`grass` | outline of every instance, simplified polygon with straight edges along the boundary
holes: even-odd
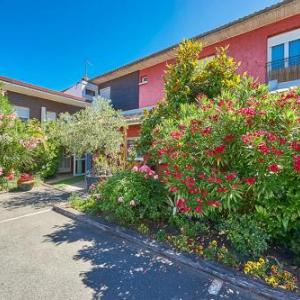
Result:
[[[75,184],[84,180],[84,175],[80,176],[74,176],[69,178],[63,179],[54,183],[53,185],[56,187],[60,187],[58,188],[65,187],[66,185],[70,185]]]

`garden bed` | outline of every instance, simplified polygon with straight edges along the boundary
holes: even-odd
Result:
[[[74,219],[79,220],[106,231],[107,230],[112,231],[112,233],[133,242],[140,243],[147,247],[152,248],[153,251],[182,263],[189,265],[197,269],[211,274],[229,282],[248,289],[255,293],[275,299],[298,299],[297,293],[299,293],[299,289],[295,290],[296,294],[287,292],[281,293],[282,289],[271,289],[266,286],[264,281],[254,277],[255,281],[249,277],[244,275],[241,268],[235,268],[231,269],[226,266],[223,267],[217,264],[212,260],[205,257],[194,252],[188,251],[175,246],[166,239],[161,239],[158,234],[161,229],[165,230],[167,235],[180,236],[180,231],[176,228],[164,222],[155,222],[144,219],[142,223],[128,226],[116,218],[111,214],[103,212],[95,214],[88,210],[93,217],[90,219],[84,215],[78,214],[66,207],[55,207],[54,210]],[[73,201],[69,203],[79,211],[87,211],[83,206],[79,207]],[[219,239],[217,234],[213,237],[206,236],[203,238],[208,241],[212,238]],[[174,249],[174,253],[168,250],[170,246]],[[294,268],[294,274],[300,276]],[[178,256],[178,249],[183,255]],[[147,233],[142,229],[148,227]],[[144,236],[145,239],[139,237],[139,235]],[[155,244],[151,241],[157,240]],[[143,223],[146,227],[140,225]],[[196,260],[198,256],[200,259]],[[89,206],[86,201],[87,207]]]

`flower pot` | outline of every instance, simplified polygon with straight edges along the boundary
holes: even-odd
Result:
[[[19,182],[17,183],[18,187],[21,191],[29,191],[33,188],[34,184],[34,180],[30,180],[32,181]]]

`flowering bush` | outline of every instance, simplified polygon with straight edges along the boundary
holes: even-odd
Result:
[[[100,206],[102,210],[111,212],[118,218],[124,222],[134,223],[138,220],[143,218],[156,219],[164,218],[167,214],[166,199],[167,195],[166,191],[162,185],[155,177],[155,173],[147,166],[143,166],[133,171],[124,171],[117,173],[97,188],[96,187],[95,193],[101,195]]]
[[[166,119],[153,130],[154,141],[150,152],[151,156],[162,163],[163,180],[175,197],[177,212],[196,216],[209,213],[217,209],[224,215],[235,213],[256,213],[265,223],[269,232],[276,237],[282,237],[296,228],[300,221],[300,204],[298,196],[300,192],[298,182],[300,174],[300,147],[299,132],[300,110],[300,91],[291,91],[281,94],[269,94],[265,86],[258,86],[250,78],[244,77],[239,88],[230,93],[224,93],[219,97],[213,100],[203,96],[199,97],[197,104],[186,104],[181,106],[177,119],[172,118]]]

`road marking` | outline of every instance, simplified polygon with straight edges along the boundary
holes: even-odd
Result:
[[[222,280],[214,279],[208,289],[208,293],[211,295],[218,295],[218,294],[220,291],[222,287],[223,283],[223,281]]]
[[[0,225],[1,224],[17,220],[28,217],[34,216],[40,214],[46,213],[52,210],[50,209],[46,209],[48,210],[43,210],[38,212],[22,215],[17,217],[11,218],[4,220],[0,221]]]

